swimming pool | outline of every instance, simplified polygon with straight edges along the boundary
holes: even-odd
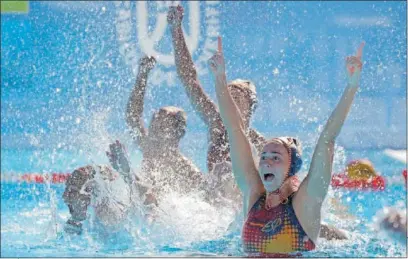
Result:
[[[225,227],[234,219],[234,212],[230,209],[218,210],[193,197],[169,197],[167,209],[171,208],[179,211],[171,216],[163,216],[167,225],[165,229],[152,226],[148,228],[140,224],[133,227],[134,233],[101,234],[99,229],[89,221],[85,224],[83,236],[71,236],[64,233],[62,228],[69,215],[68,210],[61,199],[64,184],[54,184],[2,183],[1,190],[1,217],[2,221],[1,234],[1,251],[3,257],[71,256],[82,257],[139,256],[244,256],[240,244],[240,231],[238,225],[229,230]],[[386,234],[372,228],[374,217],[384,207],[398,206],[402,209],[406,209],[406,192],[401,175],[401,181],[388,184],[385,191],[369,192],[348,191],[344,189],[331,189],[324,208],[323,220],[347,231],[350,240],[342,241],[329,241],[321,239],[315,251],[303,255],[313,257],[406,257],[406,245],[402,242],[391,238]],[[349,151],[337,148],[335,167],[341,168],[343,161],[358,157],[367,157],[374,163],[375,167],[387,179],[394,176],[399,176],[405,165],[384,155],[381,150],[369,150]],[[2,150],[2,158],[12,162],[13,156],[22,157],[22,152]],[[331,199],[340,200],[347,210],[335,209]],[[43,163],[47,163],[45,158],[56,157],[42,150]],[[36,156],[33,152],[25,152],[27,161]],[[73,168],[84,164],[80,162],[69,165]],[[7,170],[2,169],[2,173],[13,168],[9,162]],[[70,157],[66,152],[60,156],[66,158]],[[20,163],[13,166],[18,169]],[[54,162],[59,163],[58,157]]]
[[[8,182],[10,174],[22,175],[26,173],[46,174],[55,172],[66,173],[86,164],[107,164],[105,150],[117,138],[128,147],[133,167],[137,170],[142,157],[129,136],[124,118],[126,106],[138,67],[138,59],[144,54],[154,55],[158,62],[151,75],[145,100],[143,120],[148,123],[154,111],[163,106],[177,106],[184,109],[188,115],[186,136],[182,139],[181,150],[205,173],[206,166],[207,129],[191,105],[177,76],[172,55],[171,39],[165,18],[169,2],[116,2],[98,1],[91,2],[21,1],[28,4],[19,6],[17,12],[1,14],[1,26],[1,257],[70,256],[80,257],[141,256],[242,256],[239,224],[228,226],[237,216],[231,208],[214,208],[193,195],[180,197],[176,192],[168,195],[163,211],[161,224],[146,227],[143,221],[136,219],[128,226],[129,232],[105,233],[92,218],[85,223],[83,236],[65,235],[62,229],[69,213],[62,200],[63,184]],[[204,90],[215,101],[215,91],[206,62],[216,48],[216,37],[222,34],[228,79],[247,78],[255,82],[259,105],[253,116],[252,126],[266,136],[298,136],[303,143],[305,157],[303,170],[307,170],[317,136],[345,87],[344,58],[352,54],[362,39],[366,42],[361,86],[349,115],[337,140],[334,172],[341,172],[349,160],[367,157],[388,181],[384,192],[360,192],[331,188],[324,209],[324,221],[346,230],[350,238],[346,241],[320,241],[316,250],[303,255],[314,257],[406,257],[406,244],[375,229],[372,222],[384,206],[406,209],[406,191],[401,172],[407,165],[387,156],[383,151],[388,148],[407,150],[406,65],[406,2],[264,2],[192,1],[182,3],[186,12],[183,26]]]

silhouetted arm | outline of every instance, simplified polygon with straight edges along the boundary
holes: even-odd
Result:
[[[145,96],[148,74],[154,66],[156,61],[153,57],[142,57],[139,62],[140,63],[136,83],[131,93],[127,106],[126,117],[126,122],[133,132],[130,132],[139,145],[141,145],[147,134],[146,130],[143,123],[143,114],[144,96]]]
[[[176,7],[170,7],[168,15],[168,21],[170,26],[177,70],[177,72],[184,86],[191,103],[199,114],[199,115],[206,125],[211,128],[214,123],[218,123],[221,119],[216,105],[204,91],[197,77],[197,72],[190,53],[186,44],[181,25],[181,23],[183,16],[183,9],[180,5]]]

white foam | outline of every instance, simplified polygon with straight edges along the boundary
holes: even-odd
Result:
[[[159,216],[152,230],[157,228],[162,231],[152,231],[160,234],[160,239],[168,240],[172,240],[176,243],[182,244],[197,241],[213,240],[221,237],[227,233],[229,224],[234,220],[235,212],[232,208],[223,207],[217,208],[203,200],[199,194],[182,195],[174,191],[166,194],[161,200],[159,206]]]

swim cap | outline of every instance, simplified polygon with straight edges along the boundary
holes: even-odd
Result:
[[[276,140],[284,145],[288,151],[290,158],[290,167],[288,175],[289,178],[299,172],[302,166],[303,161],[301,155],[302,155],[301,146],[300,142],[295,138],[289,137],[280,137],[272,139],[272,141]]]
[[[348,177],[348,178],[358,180],[367,180],[371,177],[373,177],[377,176],[377,174],[372,164],[369,160],[365,159],[361,159],[359,160],[354,160],[348,163],[345,170]]]

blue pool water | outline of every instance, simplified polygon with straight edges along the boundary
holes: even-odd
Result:
[[[62,230],[69,213],[62,200],[63,184],[6,183],[5,176],[10,174],[68,172],[88,164],[107,164],[106,149],[116,138],[123,142],[129,151],[133,168],[137,171],[141,160],[141,154],[130,138],[124,116],[128,99],[134,84],[139,58],[146,54],[155,56],[158,61],[149,78],[143,117],[146,126],[154,111],[163,106],[175,106],[185,109],[187,116],[187,132],[181,143],[181,150],[205,173],[206,166],[207,129],[190,103],[177,75],[172,56],[171,38],[165,17],[170,1],[150,2],[94,1],[29,1],[28,12],[1,13],[1,257],[37,257],[183,256],[243,256],[240,241],[240,215],[236,215],[232,208],[214,208],[195,195],[185,196],[169,192],[163,205],[160,224],[147,225],[138,218],[130,220],[129,231],[106,232],[91,218],[85,222],[83,236],[68,236]],[[407,54],[407,30],[406,1],[317,2],[279,1],[272,2],[246,1],[181,1],[185,11],[183,27],[204,91],[215,101],[214,84],[205,63],[216,48],[216,37],[222,35],[228,81],[239,77],[253,81],[257,88],[258,107],[252,118],[252,126],[267,137],[295,135],[301,139],[304,149],[304,172],[308,169],[313,148],[319,133],[346,86],[344,58],[354,53],[360,42],[365,41],[361,84],[348,117],[338,137],[333,172],[341,172],[350,160],[367,157],[386,179],[392,179],[384,192],[360,192],[331,188],[323,209],[323,221],[347,230],[349,241],[320,241],[316,250],[303,255],[314,257],[406,257],[406,244],[376,229],[374,222],[386,206],[406,210],[406,192],[401,172],[407,165],[385,156],[384,149],[407,149],[407,143]]]
[[[240,245],[240,229],[238,225],[229,230],[225,227],[235,218],[231,209],[218,210],[193,197],[169,199],[173,207],[178,209],[179,213],[173,212],[172,216],[164,219],[167,225],[164,232],[162,226],[146,226],[139,222],[132,229],[135,233],[105,233],[90,221],[84,224],[84,234],[80,236],[71,236],[63,232],[62,227],[69,213],[61,198],[64,186],[56,185],[20,183],[10,183],[1,185],[1,250],[3,257],[48,256],[102,257],[111,256],[240,256],[244,255]],[[376,230],[373,224],[376,215],[385,207],[397,207],[406,210],[406,190],[402,181],[389,184],[384,192],[360,192],[341,189],[331,189],[323,210],[323,220],[347,231],[349,241],[329,241],[321,239],[315,251],[303,255],[313,257],[398,257],[406,256],[406,244],[400,240],[391,238],[387,234]],[[348,151],[338,147],[335,158],[335,169],[340,170],[344,165],[342,161],[347,161],[353,158],[362,157],[369,158],[386,179],[395,176],[400,176],[405,165],[385,156],[381,150],[368,150]],[[30,161],[30,158],[38,157],[38,153],[17,151],[3,150],[2,159],[12,161],[18,156]],[[43,163],[50,163],[50,157],[59,157],[41,150]],[[82,165],[88,160],[67,164],[67,169]],[[338,209],[332,200],[340,202],[346,209]],[[62,154],[66,158],[71,158],[75,156],[66,152]],[[5,163],[10,173],[13,166],[9,163]],[[58,163],[63,163],[56,158],[56,170],[60,169]],[[15,163],[15,168],[21,168],[24,164]],[[137,154],[133,156],[132,161],[137,162]],[[311,154],[305,153],[306,159]]]

